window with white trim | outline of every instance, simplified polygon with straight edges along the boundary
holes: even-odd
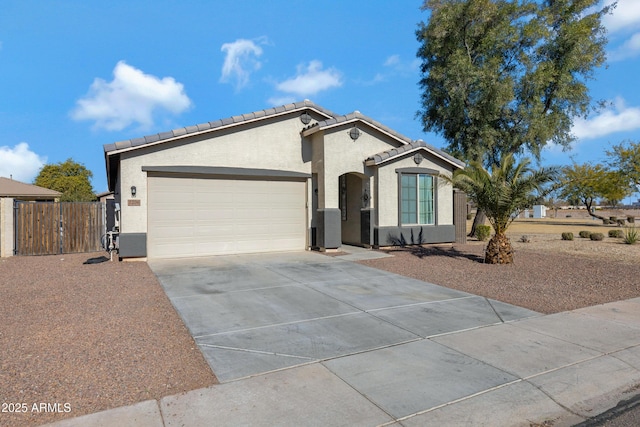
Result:
[[[403,173],[401,176],[401,190],[400,213],[401,224],[406,225],[410,224],[429,225],[435,224],[434,179],[433,175],[423,174],[409,174]]]

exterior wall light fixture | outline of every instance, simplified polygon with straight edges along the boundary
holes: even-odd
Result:
[[[131,189],[131,196],[134,197],[136,196],[137,190],[136,186],[131,186],[130,191]]]

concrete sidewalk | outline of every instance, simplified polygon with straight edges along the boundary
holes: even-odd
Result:
[[[240,425],[263,426],[283,425],[334,426],[422,426],[426,425],[525,426],[552,420],[554,426],[571,426],[607,410],[640,392],[640,298],[551,315],[529,318],[426,338],[352,355],[311,363],[225,383],[208,388],[59,422],[51,426],[167,426]]]

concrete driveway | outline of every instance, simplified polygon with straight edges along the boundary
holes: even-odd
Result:
[[[507,427],[536,425],[573,426],[638,395],[640,384],[640,298],[544,316],[530,311],[355,264],[344,260],[358,258],[358,253],[337,259],[309,252],[301,253],[219,257],[206,259],[156,262],[150,263],[222,384],[55,423],[56,427],[118,426],[123,425],[158,427],[217,425],[286,426],[503,426]]]
[[[345,377],[358,375],[359,369],[371,363],[390,364],[395,383],[421,374],[411,367],[429,361],[429,369],[444,370],[447,364],[478,363],[471,360],[457,360],[465,357],[426,339],[440,335],[538,315],[528,310],[368,267],[338,258],[310,252],[241,255],[182,260],[151,261],[150,265],[220,381],[226,382],[291,367],[323,361],[335,372],[344,371]],[[477,381],[483,386],[494,386],[514,379],[487,365],[462,374],[464,382]],[[407,414],[418,408],[407,407],[397,415]],[[442,392],[436,386],[432,391],[434,399]],[[441,380],[450,382],[455,379],[449,375]]]

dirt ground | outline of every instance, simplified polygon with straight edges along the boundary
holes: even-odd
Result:
[[[0,426],[32,426],[170,395],[215,384],[217,380],[147,264],[142,262],[106,262],[94,264],[82,264],[90,258],[101,257],[103,253],[51,256],[0,258],[0,405]]]

